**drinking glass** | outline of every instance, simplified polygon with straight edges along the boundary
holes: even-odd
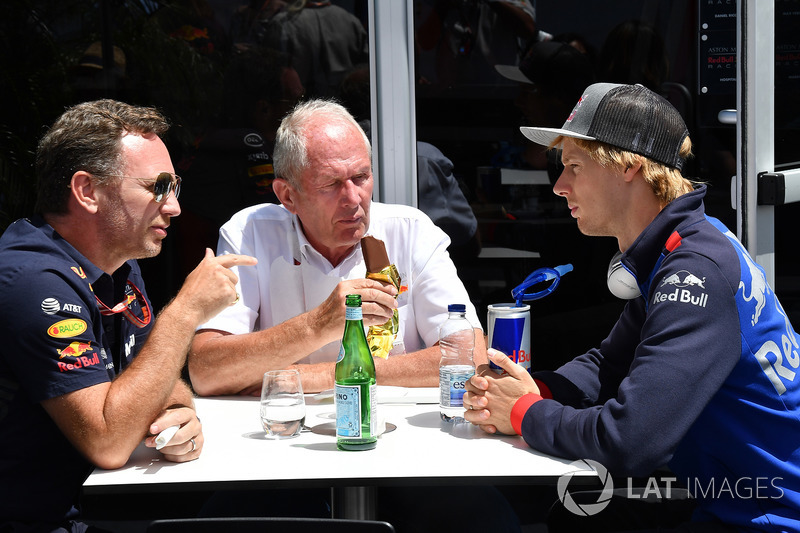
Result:
[[[297,370],[278,370],[266,372],[263,377],[260,410],[261,421],[269,439],[282,439],[295,437],[299,434],[303,426],[305,418],[305,405],[300,375]]]

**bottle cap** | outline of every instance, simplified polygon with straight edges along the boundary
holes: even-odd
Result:
[[[523,301],[532,301],[546,296],[556,289],[560,281],[561,276],[573,270],[572,264],[567,264],[552,268],[546,267],[538,269],[531,273],[522,284],[514,288],[511,292],[517,306],[521,306]],[[548,287],[540,291],[533,293],[525,293],[525,290],[534,285],[549,280],[554,280]]]
[[[448,307],[448,312],[466,312],[466,308],[465,304],[449,304]]]

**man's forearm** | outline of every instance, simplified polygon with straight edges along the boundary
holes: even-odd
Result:
[[[375,359],[376,365],[376,375],[378,384],[385,385],[411,387],[434,387],[439,385],[438,369],[441,356],[438,345],[418,351],[406,354],[391,356],[387,359]]]
[[[197,333],[189,355],[189,372],[193,388],[201,396],[236,394],[259,386],[264,372],[288,367],[333,340],[322,336],[316,329],[309,313],[305,313],[269,329],[250,333],[234,335],[214,330],[205,330]]]
[[[329,362],[327,363],[305,364],[294,364],[290,368],[298,370],[300,374],[304,393],[316,393],[334,388],[335,368],[335,363]]]
[[[438,366],[440,357],[438,346],[407,354],[391,356],[387,359],[374,358],[376,369],[376,380],[378,385],[383,385],[413,387],[438,387]],[[297,364],[290,366],[300,372],[304,393],[316,393],[333,388],[335,380],[335,362],[310,364]]]
[[[43,402],[44,407],[68,439],[88,458],[95,464],[104,468],[116,468],[124,464],[133,450],[148,432],[148,427],[171,401],[189,345],[191,326],[179,312],[172,313],[167,308],[159,315],[163,322],[156,322],[148,341],[128,368],[115,380],[78,390]],[[192,399],[184,394],[178,393],[175,398],[185,402]]]
[[[173,309],[168,306],[160,314],[146,343],[129,367],[116,379],[111,383],[106,399],[104,410],[104,420],[120,421],[119,428],[125,428],[128,422],[123,420],[128,416],[118,416],[123,412],[139,420],[143,419],[148,423],[172,402],[173,396],[192,406],[191,390],[183,383],[184,392],[180,394],[180,375],[191,340],[192,321],[183,317],[179,309]]]
[[[179,379],[176,383],[165,407],[178,406],[184,406],[194,409],[194,395],[190,387],[183,379]]]

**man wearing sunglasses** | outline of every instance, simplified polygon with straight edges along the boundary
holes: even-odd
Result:
[[[108,469],[122,467],[140,442],[154,448],[156,435],[172,425],[180,428],[160,451],[167,460],[181,462],[197,459],[203,448],[203,429],[195,414],[190,388],[179,378],[195,328],[237,300],[236,277],[227,267],[256,264],[253,258],[231,255],[218,258],[210,251],[155,321],[136,259],[158,255],[172,218],[181,214],[178,202],[181,180],[174,173],[168,150],[160,138],[169,126],[159,112],[110,100],[82,103],[67,110],[41,140],[37,153],[38,196],[35,216],[13,222],[0,239],[0,320],[3,343],[0,352],[0,485],[5,489],[0,500],[0,531],[84,531],[76,504],[82,482],[95,466]]]

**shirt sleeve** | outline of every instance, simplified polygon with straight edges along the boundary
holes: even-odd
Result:
[[[27,271],[6,286],[1,314],[4,333],[3,357],[13,376],[34,403],[111,380],[107,364],[111,365],[102,343],[102,321],[86,281],[68,269],[63,271],[54,268],[35,272]],[[36,279],[34,283],[21,281],[24,279]]]

